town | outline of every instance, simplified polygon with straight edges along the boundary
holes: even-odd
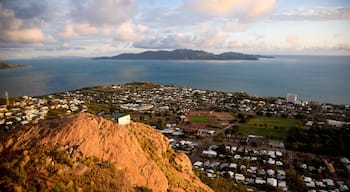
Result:
[[[245,93],[229,93],[217,91],[181,87],[173,85],[160,85],[146,82],[107,86],[101,86],[35,97],[24,96],[20,98],[6,98],[0,100],[0,129],[1,133],[24,126],[29,126],[43,120],[80,112],[87,112],[115,120],[120,124],[127,125],[131,120],[148,124],[168,137],[170,146],[176,151],[187,154],[192,161],[194,170],[200,178],[213,188],[218,187],[217,183],[223,179],[235,186],[240,186],[249,191],[261,190],[268,191],[348,191],[350,184],[350,153],[349,149],[350,129],[350,106],[303,101],[298,100],[297,95],[291,94],[279,98],[251,96]]]

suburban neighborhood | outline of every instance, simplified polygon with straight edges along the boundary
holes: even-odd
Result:
[[[16,128],[37,123],[42,120],[81,112],[88,112],[114,120],[121,125],[127,125],[133,121],[142,122],[148,124],[168,137],[169,144],[175,151],[187,154],[192,162],[194,171],[201,177],[214,181],[219,178],[227,180],[236,185],[243,185],[249,191],[349,191],[350,181],[349,140],[350,112],[350,105],[337,105],[298,100],[298,95],[286,93],[286,97],[279,98],[250,96],[246,93],[230,93],[181,87],[173,85],[160,85],[152,83],[130,83],[121,85],[102,86],[35,97],[24,96],[20,98],[6,98],[1,100],[0,111],[0,131],[3,133]],[[339,145],[337,149],[329,152],[328,146]],[[343,139],[339,139],[334,143],[333,135],[341,135]],[[327,134],[329,142],[323,139]]]

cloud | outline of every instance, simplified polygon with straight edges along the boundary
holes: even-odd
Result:
[[[195,39],[192,35],[177,33],[175,34],[170,34],[166,36],[157,37],[149,38],[151,39],[146,39],[142,41],[138,41],[133,43],[133,46],[137,48],[154,49],[167,49],[186,48],[192,48],[194,44],[190,43]]]
[[[319,21],[340,20],[349,20],[350,18],[350,8],[345,7],[347,8],[323,7],[310,7],[308,8],[302,7],[297,9],[289,10],[285,10],[278,12],[270,17],[271,19],[276,20],[284,20],[289,21],[287,20],[295,21],[302,20]]]
[[[228,45],[229,48],[237,48],[235,49],[240,48],[251,48],[251,44],[241,40],[232,40],[234,41],[230,41]]]
[[[116,38],[123,41],[137,41],[141,40],[145,38],[145,34],[148,30],[149,29],[145,26],[140,24],[135,24],[130,20],[124,23],[123,23],[117,27],[116,32],[117,37]]]
[[[217,47],[222,47],[227,41],[228,36],[224,33],[218,30],[212,29],[205,25],[203,25],[198,29],[198,33],[194,34],[178,33],[155,37],[141,41],[138,41],[133,44],[134,47],[139,48],[162,49],[173,49],[182,48],[211,49]]]
[[[123,23],[128,20],[136,13],[137,7],[137,0],[76,0],[72,2],[73,8],[71,11],[71,15],[74,22],[79,23],[86,23],[92,26],[96,26],[98,27],[106,25],[117,25]]]
[[[110,26],[96,27],[86,23],[71,24],[67,24],[64,29],[60,34],[61,37],[66,38],[73,38],[81,36],[86,36],[99,34],[97,35],[101,36],[112,36],[116,39],[114,40],[127,41],[138,41],[144,39],[147,33],[148,29],[148,27],[140,24],[134,24],[131,19],[127,21],[118,25],[114,27]]]
[[[287,39],[286,37],[286,42],[290,44],[291,45],[297,45],[299,42],[299,37],[295,34],[288,34]]]
[[[25,0],[27,1],[19,0],[6,0],[2,2],[5,8],[10,9],[14,11],[15,16],[21,19],[32,19],[40,17],[42,17],[43,19],[46,18],[41,16],[46,15],[46,12],[48,8],[47,5],[47,1],[43,0],[44,1],[37,1]]]
[[[40,29],[36,28],[30,28],[28,29],[22,29],[8,30],[4,30],[0,32],[0,38],[2,41],[16,43],[41,43],[45,42],[50,43],[54,42],[54,40],[52,36],[48,36],[44,35],[42,31]]]
[[[7,9],[3,8],[2,4],[0,2],[0,41],[2,42],[13,43],[45,43],[43,42],[49,43],[54,42],[54,40],[52,36],[48,36],[44,34],[42,30],[38,27],[32,26],[27,26],[25,25],[25,21],[21,19],[16,17],[14,11]]]
[[[247,30],[248,26],[247,24],[242,23],[237,19],[233,19],[233,20],[225,22],[223,28],[223,30],[228,31],[234,31],[243,32]]]
[[[332,35],[334,36],[332,37],[336,38],[340,38],[346,36],[342,33],[336,33]]]
[[[211,18],[210,16],[201,14],[203,15],[198,14],[191,9],[187,8],[183,6],[174,6],[172,7],[164,7],[148,8],[141,11],[141,12],[137,14],[137,18],[139,22],[143,23],[147,23],[147,25],[154,27],[159,27],[180,26],[185,26],[196,24],[207,20]]]
[[[39,0],[41,1],[33,0],[1,0],[0,2],[5,9],[10,10],[14,13],[14,17],[24,21],[22,27],[26,28],[39,27],[44,27],[48,22],[52,22],[56,19],[62,17],[65,11],[64,7],[62,7],[62,1],[58,0]]]
[[[241,19],[246,20],[252,20],[257,18],[263,16],[272,11],[275,6],[275,0],[196,0],[185,3],[185,6],[191,9],[204,14],[209,14],[215,16],[234,16]]]
[[[42,51],[48,51],[50,52],[55,51],[59,51],[76,50],[86,50],[85,48],[71,45],[72,44],[64,43],[59,45],[57,46],[58,45],[47,46],[49,47],[38,48],[35,50]]]
[[[89,0],[87,1],[72,1],[73,8],[70,12],[71,22],[65,25],[63,30],[58,34],[63,38],[77,38],[84,36],[92,37],[92,35],[97,35],[100,37],[105,37],[107,36],[119,41],[127,41],[142,40],[144,37],[148,29],[145,25],[138,24],[134,24],[133,17],[135,15],[137,7],[137,0]]]
[[[60,36],[64,38],[70,38],[78,36],[79,35],[75,32],[74,27],[74,25],[70,24],[69,24],[67,25],[66,25],[64,30],[60,33]]]

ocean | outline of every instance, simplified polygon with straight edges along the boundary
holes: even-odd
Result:
[[[31,67],[0,71],[0,97],[4,98],[4,92],[8,91],[10,97],[26,95],[35,96],[77,89],[90,86],[120,84],[137,81],[148,81],[163,84],[173,84],[186,87],[231,92],[246,92],[251,95],[262,96],[284,97],[289,93],[297,94],[301,100],[339,104],[350,104],[350,56],[276,56],[274,58],[251,61],[215,61],[179,60],[93,60],[89,58],[49,58],[14,60],[7,60],[12,63],[30,65]]]

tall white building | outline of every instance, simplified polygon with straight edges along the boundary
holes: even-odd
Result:
[[[297,95],[295,94],[289,94],[288,92],[287,97],[287,102],[290,103],[295,103],[293,104],[297,103],[298,99],[297,100]]]

